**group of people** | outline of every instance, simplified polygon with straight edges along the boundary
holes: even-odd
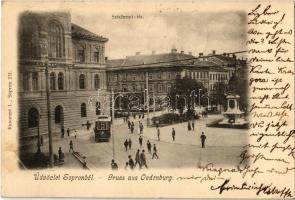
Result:
[[[130,113],[129,113],[125,116],[123,116],[123,122],[126,123],[129,121],[130,117]],[[144,113],[139,113],[138,116],[139,119],[144,119],[145,115],[144,117]],[[133,114],[132,112],[133,119],[136,119],[137,115],[135,112]]]
[[[65,131],[63,127],[61,129],[61,136],[63,139],[65,135]],[[70,137],[70,130],[68,127],[66,131],[67,132],[67,136]],[[77,135],[75,130],[74,134],[75,132],[74,136],[76,140]]]

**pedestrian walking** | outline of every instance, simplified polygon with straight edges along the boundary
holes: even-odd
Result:
[[[160,140],[160,130],[158,126],[157,128],[157,136],[159,142]]]
[[[129,150],[131,150],[132,142],[130,137],[128,142]]]
[[[124,143],[124,145],[127,152],[128,148],[129,143],[127,139],[126,139]]]
[[[189,120],[188,122],[188,127],[187,125],[188,131],[191,131],[191,124]]]
[[[149,140],[147,142],[147,148],[149,153],[151,154],[151,144]]]
[[[128,157],[129,161],[128,159],[129,166],[132,170],[133,168],[134,170],[135,164],[130,154]]]
[[[157,159],[159,158],[157,154],[157,149],[155,143],[153,147],[153,153],[152,158],[153,160],[155,156]]]
[[[59,155],[58,158],[59,160],[63,160],[64,158],[64,153],[62,151],[61,147],[59,147],[58,154]]]
[[[195,129],[194,118],[192,121],[192,129],[194,132]]]
[[[74,152],[73,145],[73,143],[71,139],[69,145],[70,147],[69,152],[72,152],[70,151]]]
[[[113,170],[118,170],[118,166],[117,163],[113,160],[115,159],[112,159],[111,164],[112,171]]]
[[[175,135],[176,133],[174,128],[172,128],[172,138],[174,142],[175,140]]]
[[[140,130],[140,134],[144,133],[143,132],[143,124],[140,122],[139,126]]]
[[[70,135],[70,130],[71,129],[67,128],[67,132],[68,138]]]
[[[77,136],[77,131],[75,130],[74,137],[76,140]]]
[[[64,138],[64,130],[65,129],[61,128],[61,138]]]
[[[205,143],[206,137],[203,131],[200,137],[201,139],[202,148],[205,148]]]
[[[127,125],[128,123],[128,129],[132,128],[131,127],[131,123],[128,119]]]
[[[146,150],[142,150],[142,153],[140,155],[140,159],[141,167],[144,166],[147,168],[148,168],[146,161],[146,157],[144,153],[145,151]]]
[[[139,167],[140,168],[141,168],[140,157],[140,150],[138,149],[136,154],[135,157],[135,162],[134,169],[138,163]]]
[[[141,136],[139,138],[139,144],[141,148],[142,146],[142,144],[143,140]]]
[[[134,130],[134,126],[131,125],[130,130],[131,130],[131,134],[133,134]]]

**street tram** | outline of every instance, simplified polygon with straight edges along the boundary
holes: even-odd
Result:
[[[111,134],[111,117],[102,115],[103,116],[99,116],[97,122],[96,120],[94,130],[95,138],[95,142],[109,142]]]

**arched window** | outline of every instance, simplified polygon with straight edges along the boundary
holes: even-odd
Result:
[[[87,117],[86,106],[85,102],[84,104],[83,102],[81,105],[81,117]]]
[[[101,113],[101,106],[100,102],[96,102],[96,115],[100,115]]]
[[[94,50],[94,61],[95,63],[99,63],[99,51],[96,47]]]
[[[31,108],[28,113],[28,126],[29,128],[33,128],[38,126],[39,118],[40,118],[38,110],[35,108]]]
[[[100,81],[99,76],[97,73],[94,77],[94,85],[95,89],[101,88],[100,87]]]
[[[79,88],[81,89],[85,89],[85,75],[83,74],[82,73],[79,77]]]
[[[56,86],[55,88],[55,78],[56,80],[55,74],[56,73],[52,72],[50,74],[50,90],[55,90]]]
[[[33,90],[36,90],[34,91],[38,90],[38,72],[33,72],[32,75],[32,82]]]
[[[63,110],[62,106],[58,105],[57,107],[56,105],[55,112],[55,122],[56,124],[60,124],[63,120]]]
[[[58,88],[59,90],[63,90],[64,88],[64,76],[62,72],[61,71],[58,75]]]
[[[63,29],[61,26],[54,22],[53,22],[49,24],[48,31],[48,37],[49,49],[48,54],[49,52],[49,57],[55,58],[59,58],[63,56],[64,54],[64,44]]]

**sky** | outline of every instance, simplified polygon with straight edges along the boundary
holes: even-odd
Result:
[[[205,55],[212,52],[214,50],[218,53],[240,51],[246,50],[246,31],[247,19],[246,13],[237,11],[233,12],[202,12],[192,11],[190,12],[151,13],[141,13],[142,19],[112,19],[112,14],[95,14],[91,13],[82,15],[72,14],[72,22],[85,28],[92,32],[110,39],[106,44],[106,56],[110,59],[125,58],[126,56],[135,55],[136,52],[141,52],[141,54],[151,54],[153,50],[157,53],[169,53],[174,46],[179,52],[184,51],[185,53],[192,52],[192,54],[197,56],[201,51]],[[119,15],[126,13],[118,13]],[[137,15],[133,13],[131,15]]]

